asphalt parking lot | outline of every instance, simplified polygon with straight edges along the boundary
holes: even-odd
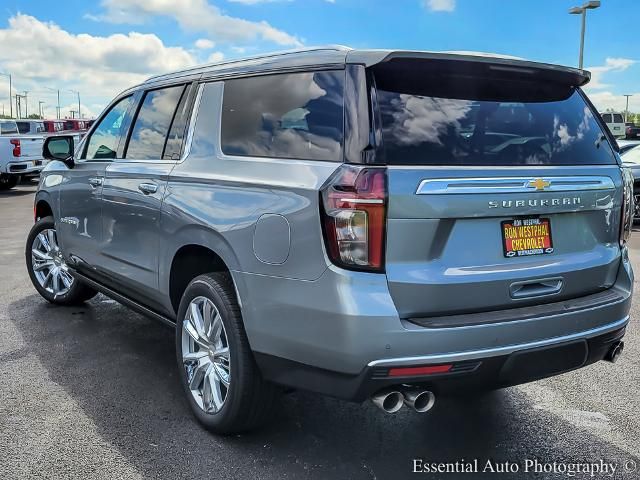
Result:
[[[431,462],[480,459],[523,464],[527,458],[546,462],[612,462],[616,467],[615,478],[640,479],[640,337],[638,296],[632,308],[632,322],[627,332],[625,353],[617,364],[601,363],[563,376],[476,397],[440,400],[433,411],[423,416],[404,409],[397,415],[385,415],[368,402],[360,406],[297,391],[283,396],[281,408],[267,427],[257,433],[225,438],[213,436],[200,428],[191,415],[178,385],[172,331],[100,295],[82,308],[62,308],[49,305],[33,290],[24,267],[24,241],[31,225],[34,186],[23,185],[0,196],[0,479],[29,478],[287,478],[412,479],[413,458]],[[636,272],[640,272],[640,228],[630,240]],[[499,475],[495,478],[568,478],[566,474],[541,473],[537,476],[517,473]],[[461,474],[444,474],[427,478],[461,478]]]

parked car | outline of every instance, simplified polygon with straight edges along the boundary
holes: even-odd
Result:
[[[631,149],[637,145],[640,145],[640,140],[617,140],[617,143],[619,147],[619,153],[622,155],[627,151]]]
[[[42,150],[43,146],[43,139],[42,135],[20,135],[18,125],[15,120],[0,120],[0,190],[7,190],[13,188],[18,182],[22,175],[36,175],[42,170],[43,166]]]
[[[623,166],[628,168],[632,174],[634,178],[633,195],[634,193],[634,220],[636,221],[640,220],[640,140],[633,145],[630,145],[630,148],[626,149],[621,155]]]
[[[64,120],[57,119],[59,120],[44,120],[43,122],[46,128],[46,132],[51,133],[59,133],[65,130],[65,125]]]
[[[46,132],[46,128],[42,120],[32,119],[17,119],[16,123],[18,130],[21,135],[25,135],[27,134],[32,135],[43,134]]]
[[[64,121],[64,129],[68,131],[84,131],[88,128],[86,123],[84,120],[72,119],[68,119]]]
[[[304,50],[206,66],[152,78],[116,97],[76,149],[70,136],[47,137],[43,152],[53,161],[45,168],[35,200],[35,223],[26,242],[26,265],[36,291],[53,304],[68,305],[89,299],[99,291],[174,328],[180,381],[195,417],[213,432],[228,433],[249,429],[270,416],[279,384],[355,401],[370,399],[385,412],[394,413],[406,405],[419,412],[428,411],[440,395],[497,388],[547,377],[619,356],[629,315],[634,280],[627,249],[633,214],[632,175],[621,167],[601,121],[580,88],[590,80],[587,71],[518,60],[422,52],[329,48]]]
[[[628,139],[640,139],[640,126],[636,126],[633,122],[629,122],[625,124],[625,138]]]
[[[603,121],[605,122],[611,133],[615,137],[621,137],[625,136],[625,131],[626,129],[623,114],[619,113],[613,113],[607,112],[601,114]]]

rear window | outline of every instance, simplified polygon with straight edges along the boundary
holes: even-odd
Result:
[[[18,129],[15,122],[0,122],[0,134],[18,134]]]
[[[20,134],[25,134],[29,132],[30,128],[30,126],[28,122],[16,122],[17,127]]]
[[[337,161],[342,160],[343,128],[343,97],[344,71],[314,72],[270,75],[226,81],[224,85],[221,137],[222,152],[229,155]]]
[[[554,88],[525,83],[520,85],[489,80],[445,83],[430,86],[428,81],[414,83],[403,81],[403,88],[395,89],[392,81],[386,80],[378,88],[377,94],[382,124],[383,141],[386,159],[388,164],[427,165],[552,165],[613,164],[615,159],[592,112],[578,90],[565,87]]]
[[[612,123],[612,115],[610,114],[602,114],[602,118],[605,123]]]
[[[623,114],[613,114],[613,123],[624,123],[624,119],[622,115]]]

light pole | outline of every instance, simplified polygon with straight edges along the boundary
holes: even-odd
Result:
[[[45,103],[44,101],[40,101],[39,99],[38,104],[39,114],[41,119],[45,118],[44,117],[44,113],[43,106]]]
[[[601,6],[601,2],[597,0],[586,1],[581,7],[574,7],[568,10],[570,14],[579,14],[582,16],[581,27],[580,54],[579,52],[579,68],[582,69],[583,67],[584,41],[585,37],[586,21],[586,14],[587,10],[591,9],[595,9]]]
[[[78,119],[82,118],[81,117],[80,110],[80,95],[79,91],[71,90],[70,88],[69,92],[77,94],[78,104]]]
[[[628,120],[629,106],[629,97],[634,96],[630,94],[625,94],[626,100],[625,119],[625,124]]]
[[[25,117],[23,118],[28,118],[28,91],[24,91],[25,105]]]
[[[10,117],[13,118],[13,114],[12,97],[12,81],[11,74],[0,72],[0,75],[7,76],[9,79],[9,95],[10,113]]]
[[[56,109],[57,115],[57,119],[60,119],[60,90],[49,87],[43,87],[45,88],[52,91],[57,92],[57,105]]]

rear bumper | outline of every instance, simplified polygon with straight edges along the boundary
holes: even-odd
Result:
[[[44,161],[40,159],[35,160],[23,161],[8,162],[3,169],[3,173],[13,174],[18,175],[38,173],[44,168]]]
[[[392,367],[417,365],[411,362],[367,367],[358,375],[346,375],[263,354],[256,354],[256,358],[266,379],[290,387],[307,390],[348,400],[362,402],[381,389],[401,385],[415,385],[434,392],[436,396],[461,394],[470,391],[477,392],[516,385],[560,374],[583,367],[604,359],[613,346],[623,338],[628,318],[605,327],[612,329],[605,333],[572,341],[548,344],[541,347],[521,348],[515,347],[510,354],[475,358],[471,360],[458,360],[436,361],[433,365],[452,364],[451,370],[445,373],[418,376],[410,375],[389,377]],[[426,362],[420,361],[416,364],[422,366]],[[620,328],[615,328],[619,325],[626,325]]]
[[[515,310],[466,315],[467,321],[445,325],[446,317],[434,326],[423,326],[399,318],[388,289],[385,275],[351,272],[331,267],[316,281],[303,281],[232,272],[240,295],[245,325],[251,346],[266,378],[281,384],[308,389],[351,400],[361,400],[377,389],[388,385],[402,383],[428,383],[436,390],[456,389],[466,385],[493,388],[521,382],[517,379],[505,380],[504,365],[527,352],[542,351],[542,357],[548,357],[549,367],[535,375],[525,375],[522,382],[577,368],[601,359],[610,343],[624,334],[631,304],[633,273],[625,250],[614,287],[592,296],[529,308],[514,316]],[[439,377],[385,378],[381,372],[392,367],[437,365],[452,363],[457,369]],[[578,350],[577,344],[585,345],[583,362],[573,359],[566,365],[555,349],[566,345]]]

